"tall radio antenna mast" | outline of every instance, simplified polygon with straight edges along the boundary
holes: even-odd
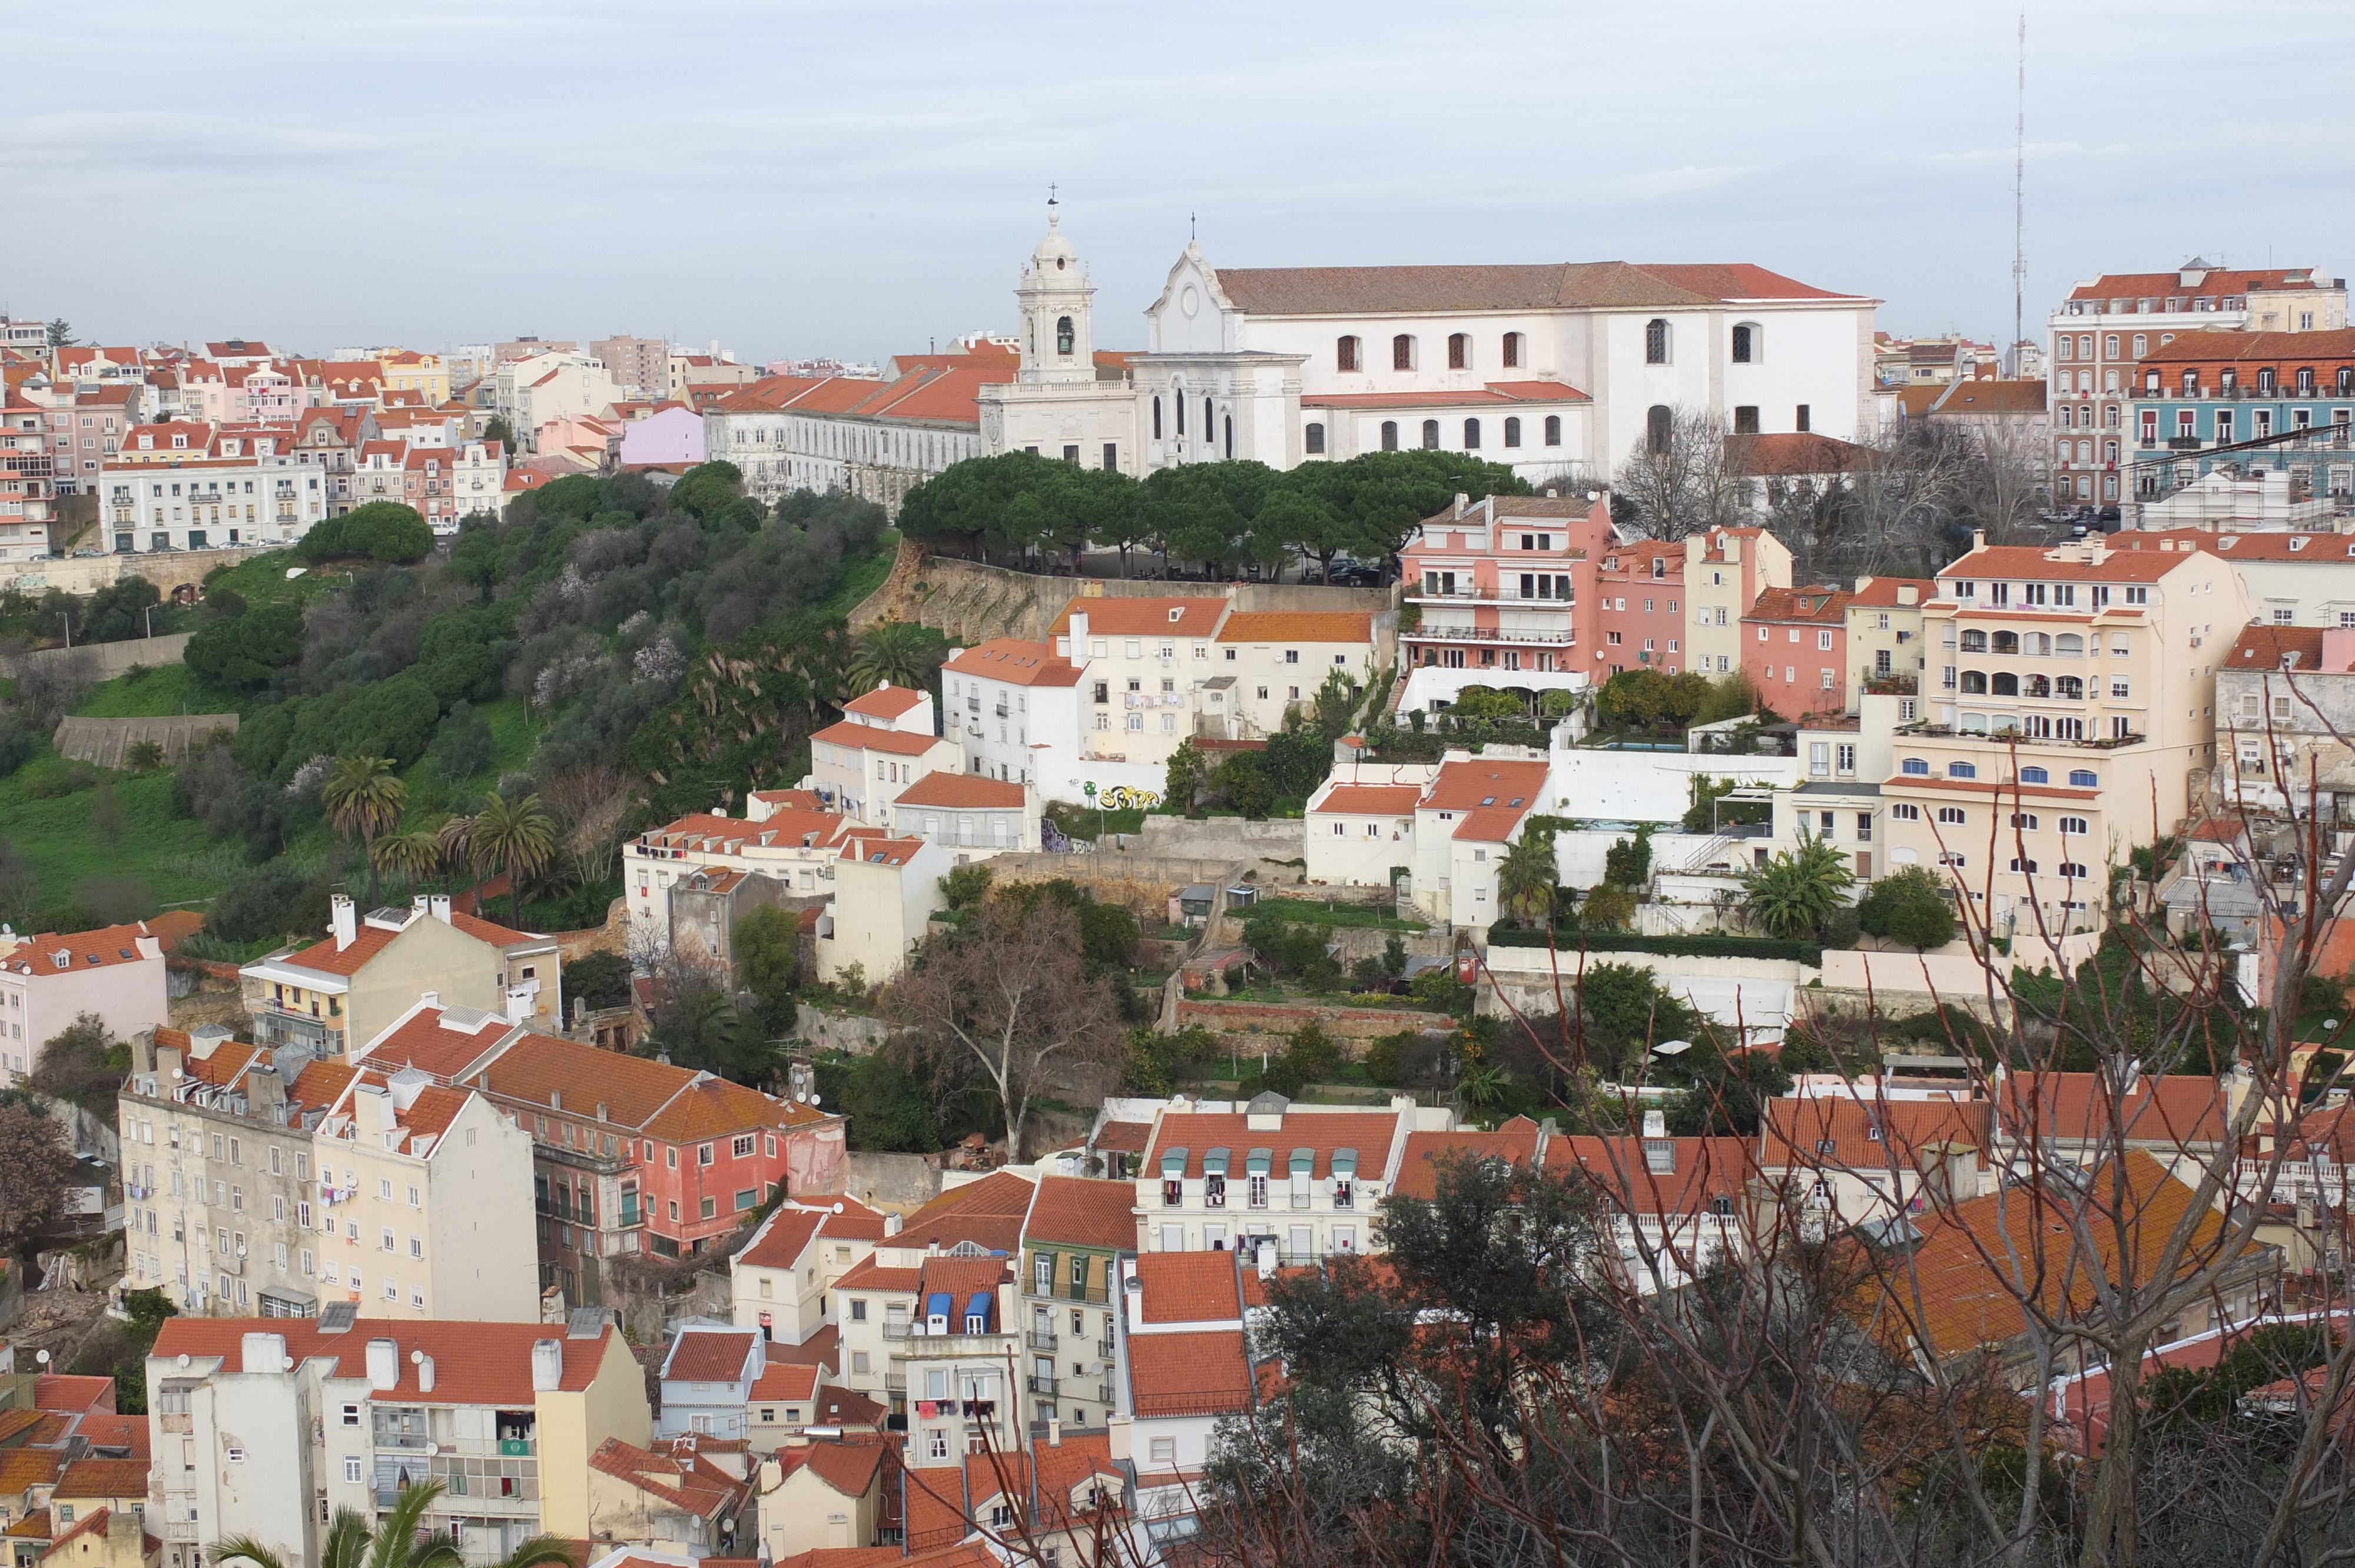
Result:
[[[2026,270],[2024,249],[2024,134],[2026,17],[2024,8],[2019,17],[2016,97],[2015,150],[2015,253],[2012,268],[2015,294],[2014,326],[2010,349],[2012,376],[2020,376],[2024,323],[2024,288]]]

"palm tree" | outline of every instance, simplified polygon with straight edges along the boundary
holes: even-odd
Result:
[[[511,921],[520,928],[520,878],[543,869],[552,858],[558,847],[558,827],[536,793],[513,801],[494,792],[466,825],[464,840],[468,854],[477,864],[500,866],[509,879]]]
[[[1505,913],[1535,926],[1544,927],[1554,909],[1558,874],[1554,839],[1551,830],[1532,826],[1525,831],[1521,839],[1510,845],[1498,868],[1498,905]]]
[[[322,799],[338,832],[358,835],[368,861],[368,902],[373,906],[377,895],[377,866],[373,853],[375,836],[397,827],[405,812],[406,789],[389,758],[350,756],[338,758],[322,783]]]
[[[440,828],[422,828],[410,832],[388,836],[378,841],[372,849],[372,863],[378,871],[402,874],[414,882],[429,878],[443,868],[449,858],[443,831]]]
[[[1854,877],[1839,852],[1822,839],[1806,838],[1797,849],[1778,853],[1744,878],[1745,905],[1747,915],[1772,937],[1804,939],[1817,933],[1832,912],[1843,904]]]
[[[364,1515],[348,1509],[337,1509],[326,1535],[316,1568],[463,1568],[464,1561],[456,1538],[447,1531],[421,1531],[424,1512],[444,1489],[442,1482],[431,1479],[404,1488],[376,1529]],[[494,1568],[534,1568],[573,1562],[570,1544],[559,1537],[544,1534],[527,1539]],[[242,1560],[259,1568],[305,1568],[287,1562],[269,1547],[250,1536],[235,1535],[214,1542],[208,1552],[217,1564]]]
[[[862,694],[884,683],[914,689],[924,685],[935,665],[931,656],[932,638],[922,626],[905,620],[883,620],[872,624],[858,635],[847,675],[854,694]]]

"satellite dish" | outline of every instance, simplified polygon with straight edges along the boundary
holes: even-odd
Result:
[[[837,1215],[842,1215],[846,1211],[844,1203],[838,1201],[832,1206],[832,1213]]]

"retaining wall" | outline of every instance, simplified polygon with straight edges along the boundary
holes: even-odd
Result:
[[[37,650],[9,657],[0,657],[0,673],[16,677],[38,667],[71,662],[87,669],[94,680],[112,679],[136,665],[154,667],[180,663],[191,633],[182,632],[145,638]]]
[[[36,559],[0,566],[0,593],[11,589],[37,596],[53,588],[82,597],[112,585],[123,577],[138,576],[151,582],[167,598],[175,587],[199,583],[213,567],[225,564],[234,566],[251,560],[258,552],[250,548]]]
[[[1224,861],[1240,860],[1250,865],[1263,860],[1282,862],[1305,859],[1305,820],[1249,821],[1239,818],[1188,819],[1148,814],[1139,833],[1124,837],[1135,853],[1164,857]],[[1299,872],[1298,866],[1283,866],[1287,875]]]
[[[794,1034],[815,1049],[840,1051],[854,1055],[869,1054],[891,1039],[897,1032],[881,1020],[859,1014],[832,1013],[805,1001],[797,1005]]]
[[[131,747],[150,740],[162,747],[166,763],[176,764],[185,761],[191,751],[217,728],[235,734],[240,719],[236,713],[156,718],[104,718],[69,717],[61,721],[52,738],[57,750],[64,758],[111,768],[121,768]]]
[[[869,1207],[892,1212],[909,1213],[931,1202],[942,1190],[942,1171],[928,1157],[911,1154],[882,1153],[853,1150],[846,1156],[842,1193]]]
[[[1288,1035],[1312,1022],[1348,1047],[1405,1030],[1433,1031],[1452,1028],[1452,1021],[1443,1013],[1408,1009],[1352,1008],[1318,1005],[1213,1001],[1188,998],[1178,1003],[1178,1026],[1199,1024],[1222,1041],[1243,1043],[1253,1051],[1269,1037]]]
[[[1024,573],[954,557],[928,556],[890,602],[890,611],[941,630],[968,645],[997,636],[1045,641],[1051,625],[1073,598],[1220,598],[1230,599],[1237,611],[1365,611],[1389,617],[1394,609],[1393,589],[1331,588],[1305,584],[1199,583],[1068,577]],[[1377,662],[1392,662],[1386,653]]]

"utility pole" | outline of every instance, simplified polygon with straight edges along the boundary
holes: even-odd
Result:
[[[2014,327],[2009,353],[2012,360],[2011,373],[2014,378],[2019,377],[2024,323],[2024,287],[2026,270],[2024,249],[2024,132],[2026,15],[2022,9],[2018,25],[2015,144],[2015,254],[2012,268],[2015,294]]]

